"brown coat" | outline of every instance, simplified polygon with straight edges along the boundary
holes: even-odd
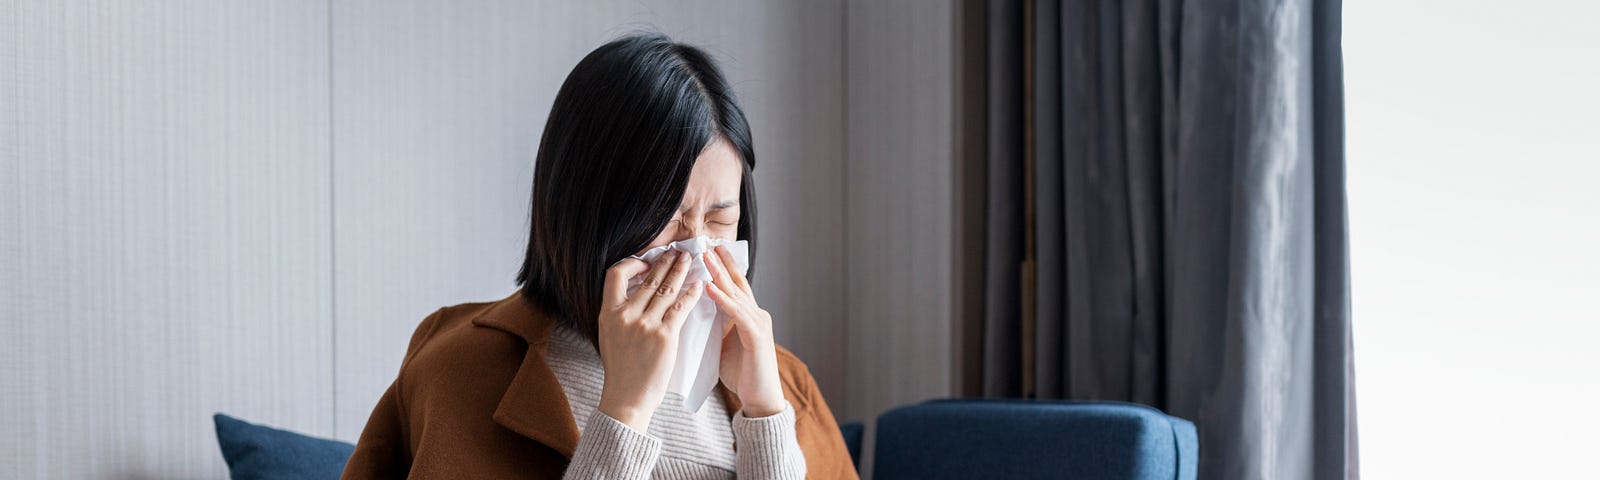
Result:
[[[561,478],[580,438],[566,396],[544,358],[554,320],[529,305],[518,292],[500,301],[445,307],[426,318],[415,331],[397,378],[378,402],[342,475],[346,479],[389,478]],[[807,462],[808,478],[857,478],[838,426],[805,365],[785,348],[777,348],[782,391],[795,410],[797,438]],[[730,415],[739,409],[738,399],[719,384],[717,389],[728,404]]]

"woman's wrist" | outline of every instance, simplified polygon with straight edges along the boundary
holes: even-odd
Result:
[[[608,402],[603,393],[602,398],[597,411],[631,427],[638,432],[647,432],[653,412],[649,409],[633,405],[617,405],[613,402]]]
[[[775,415],[782,412],[786,406],[786,402],[780,402],[774,405],[767,405],[747,404],[742,406],[741,409],[745,417],[750,418],[760,418]]]
[[[748,418],[756,418],[770,416],[782,412],[788,405],[787,400],[782,396],[781,389],[775,389],[775,391],[741,397],[741,409]]]

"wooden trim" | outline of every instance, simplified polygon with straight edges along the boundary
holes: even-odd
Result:
[[[1036,332],[1036,221],[1036,194],[1035,169],[1037,152],[1036,145],[1036,84],[1035,80],[1036,60],[1036,0],[1024,0],[1023,24],[1024,28],[1023,88],[1024,96],[1024,168],[1023,172],[1024,198],[1024,255],[1020,270],[1021,329],[1020,336],[1022,397],[1029,398],[1033,396],[1036,388],[1035,342]]]
[[[954,269],[952,292],[953,367],[952,394],[967,397],[983,396],[984,322],[986,235],[988,108],[988,9],[985,0],[958,0],[954,13],[956,42],[954,68],[955,85],[953,150],[955,207],[953,211]]]

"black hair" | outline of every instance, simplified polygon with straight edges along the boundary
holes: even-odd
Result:
[[[641,34],[621,38],[602,45],[582,59],[564,81],[552,105],[537,154],[530,209],[530,232],[525,259],[516,280],[529,302],[595,341],[605,273],[613,264],[646,247],[667,226],[678,209],[697,158],[708,145],[719,139],[727,142],[743,159],[737,239],[749,241],[750,275],[754,270],[756,215],[753,175],[755,161],[749,125],[729,85],[711,58],[699,48],[674,42],[662,34]]]

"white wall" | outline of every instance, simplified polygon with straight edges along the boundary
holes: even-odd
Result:
[[[1459,2],[1346,2],[1344,19],[1354,334],[1362,472],[1365,478],[1568,478],[1592,475],[1600,420],[1592,414],[1600,399],[1600,251],[1600,121],[1600,31],[1593,26],[1597,10],[1591,3],[1547,0],[1519,2],[1475,1]]]
[[[331,433],[333,393],[329,151],[328,19],[323,1],[201,3],[181,7],[124,2],[0,2],[0,289],[0,478],[217,477],[224,473],[208,414],[222,410],[310,432]]]
[[[845,272],[848,306],[848,358],[846,402],[831,402],[857,419],[870,420],[891,407],[952,395],[954,360],[953,323],[954,217],[954,1],[860,1],[847,3],[846,120],[846,231],[850,252]],[[869,420],[863,455],[863,471],[871,471],[875,424]]]
[[[807,361],[841,420],[869,420],[884,408],[949,393],[949,315],[942,310],[949,284],[950,2],[740,1],[638,2],[404,1],[154,2],[0,0],[0,433],[0,478],[217,477],[225,474],[208,415],[217,411],[312,434],[353,440],[395,372],[414,324],[438,306],[507,296],[521,255],[533,156],[554,92],[578,59],[598,44],[632,30],[655,29],[706,47],[721,60],[755,128],[762,223],[758,296],[777,321],[778,339]]]

